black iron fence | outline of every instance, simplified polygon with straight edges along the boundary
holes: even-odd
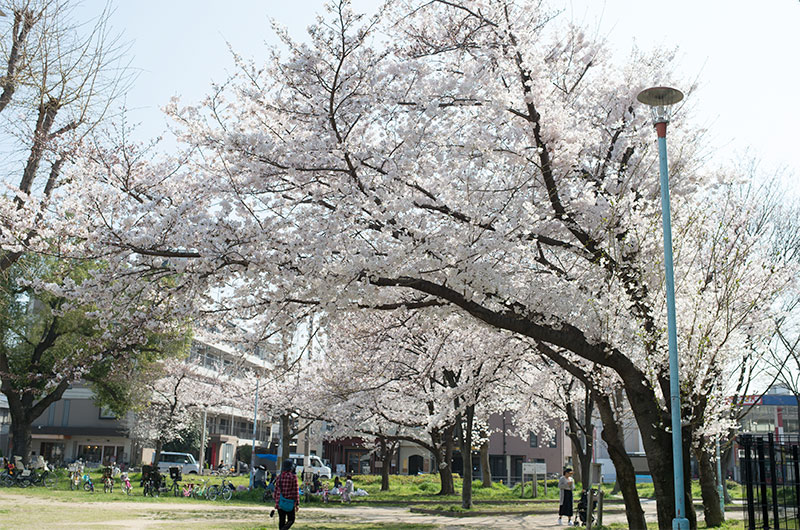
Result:
[[[800,437],[796,435],[762,435],[742,435],[737,438],[741,450],[740,459],[743,486],[746,500],[745,513],[745,528],[752,530],[763,529],[800,530]]]

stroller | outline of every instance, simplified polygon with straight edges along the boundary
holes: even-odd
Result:
[[[577,513],[581,523],[585,527],[587,520],[588,494],[587,490],[583,490],[579,499],[577,507]],[[592,516],[591,518],[593,526],[595,521],[595,516],[597,504],[597,490],[593,488],[591,490],[593,494],[592,510]]]

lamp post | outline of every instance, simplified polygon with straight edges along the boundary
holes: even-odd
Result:
[[[684,485],[683,450],[681,423],[681,412],[675,305],[671,226],[666,138],[666,134],[672,106],[683,99],[683,94],[677,89],[666,87],[651,87],[640,92],[637,97],[638,101],[650,107],[657,136],[660,165],[660,175],[663,229],[668,327],[668,342],[670,373],[670,398],[672,431],[675,513],[672,528],[676,530],[689,530],[689,522],[686,517]]]
[[[720,506],[720,510],[724,518],[725,510],[725,504],[724,493],[721,458],[720,438],[718,434],[716,441],[716,459],[717,469],[718,489],[718,493]]]

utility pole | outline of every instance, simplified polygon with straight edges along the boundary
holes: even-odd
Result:
[[[204,406],[202,414],[202,430],[200,448],[200,475],[204,474],[205,454],[207,431],[207,410]]]
[[[254,416],[253,427],[252,444],[250,464],[250,490],[254,489],[254,475],[255,453],[255,445],[257,430],[258,406],[258,397],[259,385],[260,381],[257,377],[256,382],[255,398],[254,407]]]

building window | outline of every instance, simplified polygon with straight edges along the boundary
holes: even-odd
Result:
[[[62,417],[61,426],[64,427],[68,426],[69,422],[70,408],[70,400],[66,398],[63,402],[63,410]]]
[[[81,459],[87,463],[92,463],[99,464],[101,460],[102,450],[102,446],[94,445],[78,445],[77,458]]]
[[[532,432],[530,432],[529,435],[529,444],[531,448],[538,448],[538,436]]]

